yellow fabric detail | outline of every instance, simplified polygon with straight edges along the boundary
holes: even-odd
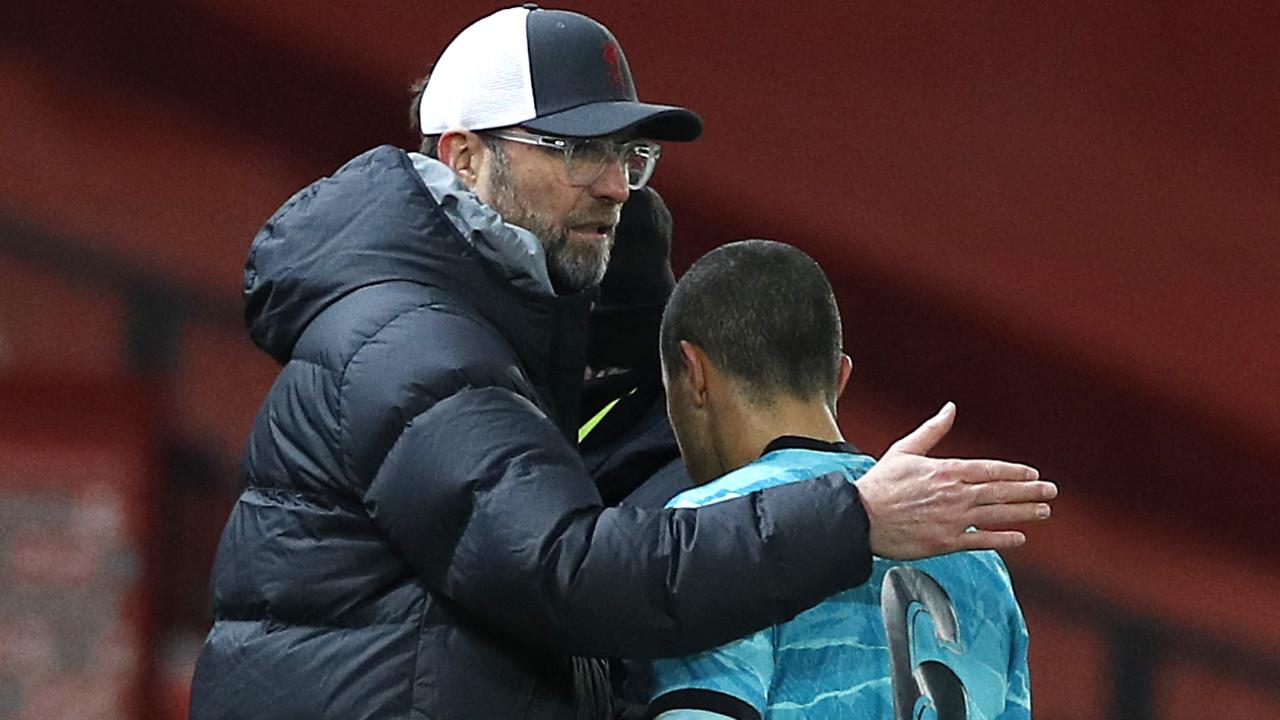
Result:
[[[582,443],[589,434],[617,404],[621,398],[617,398],[606,405],[594,416],[580,427],[578,438],[579,442]]]

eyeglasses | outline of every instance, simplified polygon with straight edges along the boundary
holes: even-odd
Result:
[[[569,182],[575,186],[586,186],[595,183],[610,162],[620,161],[625,171],[628,187],[632,190],[639,190],[645,186],[653,173],[661,153],[661,146],[650,141],[636,140],[625,142],[595,138],[570,138],[492,130],[483,133],[493,137],[534,146],[563,153]]]

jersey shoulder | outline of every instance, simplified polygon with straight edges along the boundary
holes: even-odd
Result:
[[[802,481],[834,473],[844,474],[851,482],[865,474],[876,462],[868,455],[787,448],[770,452],[753,462],[730,472],[704,485],[689,489],[669,501],[667,506],[673,508],[693,508],[725,501],[775,486]]]

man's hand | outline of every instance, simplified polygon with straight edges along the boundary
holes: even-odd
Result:
[[[870,543],[873,554],[892,559],[914,559],[963,550],[1013,548],[1026,542],[1023,532],[998,529],[1013,524],[1047,519],[1051,513],[1047,502],[1058,495],[1054,483],[1039,480],[1039,472],[1030,466],[994,460],[944,459],[924,456],[950,431],[955,417],[955,405],[949,401],[938,414],[892,445],[877,465],[856,483],[870,520]],[[977,532],[966,532],[969,527],[977,527]]]

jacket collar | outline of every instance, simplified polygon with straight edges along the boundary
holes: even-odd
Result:
[[[781,449],[803,449],[816,451],[855,454],[859,452],[856,447],[846,441],[830,442],[808,437],[801,436],[783,435],[770,442],[762,451],[761,456]]]
[[[294,345],[311,321],[330,304],[362,287],[404,280],[442,289],[495,327],[514,350],[524,371],[558,423],[572,433],[585,365],[587,315],[595,290],[563,297],[552,293],[540,244],[528,231],[503,223],[498,215],[468,192],[445,165],[425,159],[417,163],[401,149],[382,145],[351,160],[330,177],[319,180],[295,194],[265,224],[253,241],[244,273],[245,319],[255,343],[283,364],[291,357]]]

